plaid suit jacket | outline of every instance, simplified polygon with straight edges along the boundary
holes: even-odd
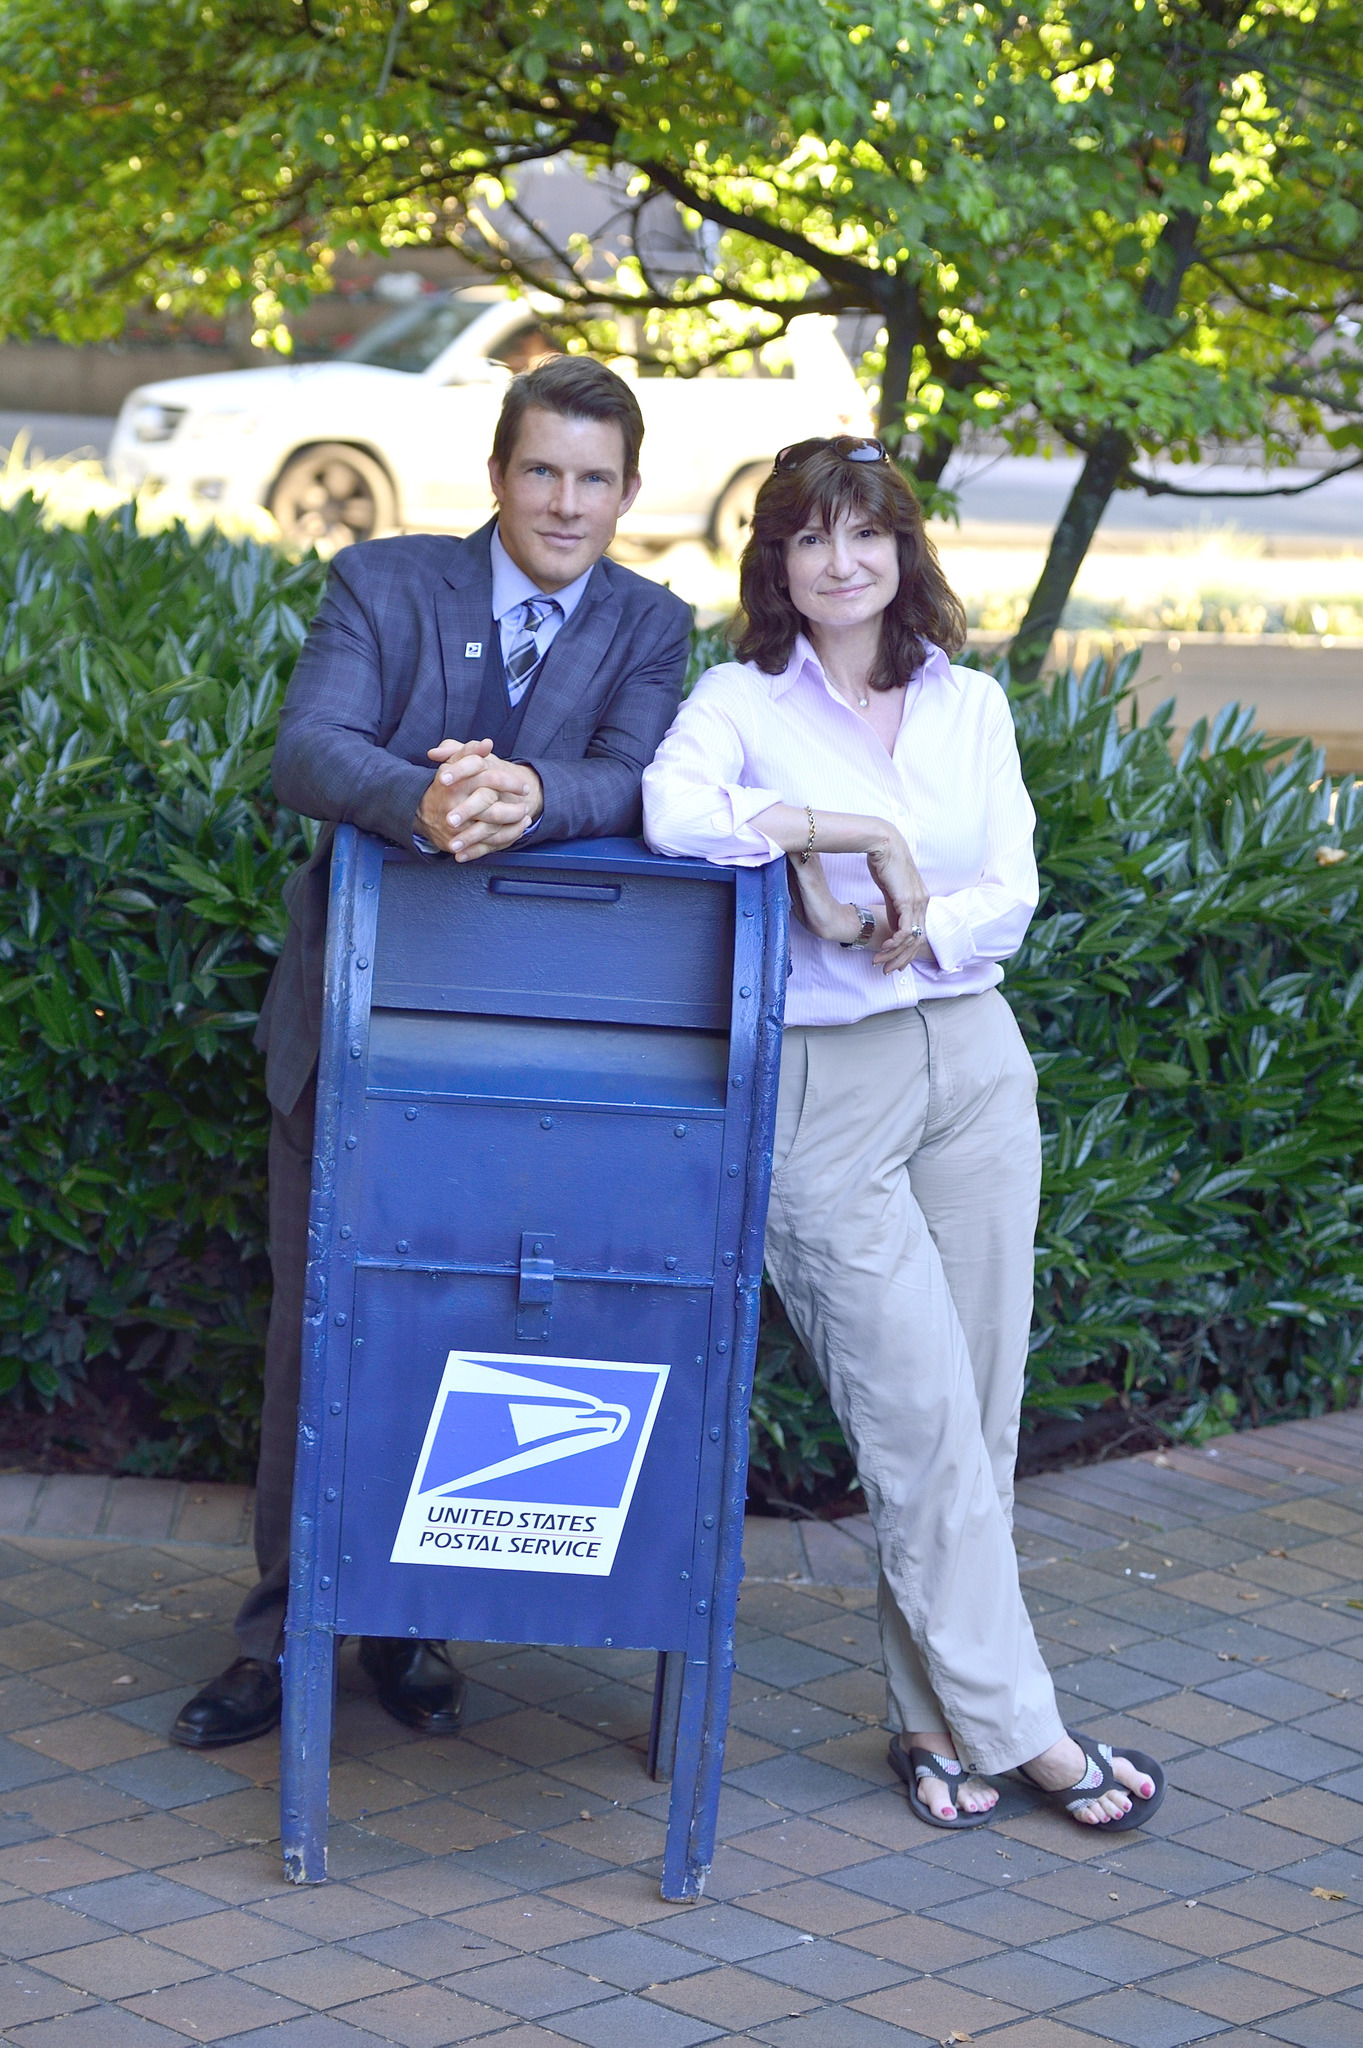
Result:
[[[435,772],[426,751],[446,738],[469,739],[493,627],[489,524],[466,540],[417,535],[361,543],[335,556],[324,598],[298,659],[282,711],[273,764],[274,793],[285,806],[332,826],[344,820],[409,847],[418,805]],[[584,597],[550,645],[528,705],[515,752],[544,784],[544,811],[535,839],[558,840],[632,833],[640,829],[640,778],[677,711],[688,649],[690,613],[674,594],[604,558],[596,563]],[[292,1110],[313,1070],[318,1052],[331,830],[327,829],[310,860],[285,885],[289,932],[262,1009],[255,1042],[266,1054],[267,1091],[276,1109]]]

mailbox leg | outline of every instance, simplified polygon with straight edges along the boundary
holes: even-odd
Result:
[[[335,1638],[330,1630],[316,1628],[286,1635],[283,1680],[283,1713],[281,1733],[281,1834],[285,1873],[290,1882],[304,1884],[326,1882],[329,1817],[329,1779],[335,1681]]]
[[[648,1757],[648,1774],[656,1781],[666,1782],[672,1777],[676,1749],[685,1661],[683,1652],[660,1652],[657,1661]]]
[[[729,1672],[717,1673],[707,1663],[677,1656],[681,1666],[676,1741],[661,1894],[668,1901],[700,1898],[713,1856],[729,1690]]]

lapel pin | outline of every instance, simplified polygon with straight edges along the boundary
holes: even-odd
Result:
[[[467,641],[464,652],[466,659],[475,659],[481,657],[483,652],[483,643],[479,641]]]

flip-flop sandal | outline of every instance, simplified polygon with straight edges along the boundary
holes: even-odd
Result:
[[[935,1814],[921,1797],[918,1786],[921,1778],[931,1776],[951,1786],[954,1780],[962,1784],[972,1775],[958,1760],[946,1758],[918,1747],[905,1751],[896,1739],[889,1744],[888,1761],[905,1785],[911,1809],[918,1818],[933,1827],[951,1831],[971,1829],[984,1825],[993,1817],[995,1808],[976,1814],[964,1814],[958,1810],[955,1817],[949,1819]]]
[[[1066,1731],[1088,1758],[1088,1770],[1078,1785],[1051,1791],[1038,1785],[1022,1767],[1016,1775],[1022,1784],[1040,1800],[1063,1809],[1080,1825],[1105,1833],[1120,1832],[1139,1827],[1152,1817],[1165,1797],[1166,1777],[1160,1765],[1148,1754],[1124,1746],[1114,1752],[1154,1783],[1154,1792],[1148,1799],[1120,1784],[1113,1771],[1114,1747],[1072,1730]],[[1095,1824],[1079,1821],[1079,1809],[1113,1789],[1124,1791],[1132,1802],[1127,1814]],[[1087,1782],[1095,1766],[1101,1779],[1093,1785]]]

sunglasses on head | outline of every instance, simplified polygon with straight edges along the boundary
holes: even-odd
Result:
[[[813,437],[788,446],[778,453],[773,464],[773,473],[788,472],[797,469],[817,454],[830,450],[847,461],[866,464],[889,462],[889,453],[879,440],[871,437],[860,438],[845,436],[834,437]]]

